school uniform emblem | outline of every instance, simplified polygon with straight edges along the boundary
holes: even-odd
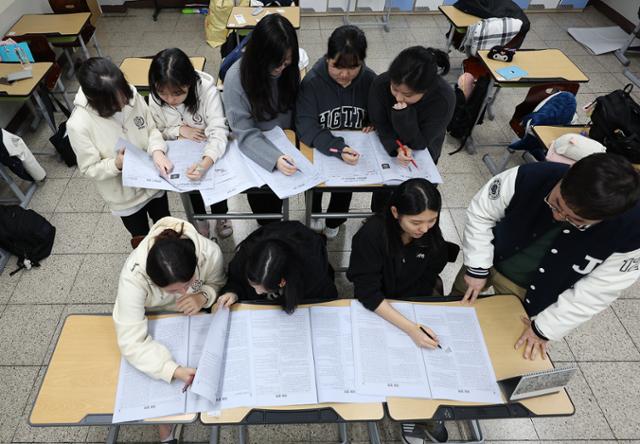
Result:
[[[203,122],[203,116],[198,113],[194,113],[192,117],[194,123],[197,124],[202,124]]]
[[[191,288],[193,293],[199,292],[202,288],[203,284],[203,282],[201,279],[197,279],[192,283]]]
[[[138,129],[143,129],[145,126],[145,121],[143,117],[141,116],[136,116],[133,120],[134,123]]]
[[[638,271],[640,268],[640,257],[636,258],[633,258],[624,260],[623,264],[620,269],[620,272],[629,272]]]
[[[490,185],[488,190],[489,194],[489,199],[494,200],[498,199],[499,195],[500,195],[501,185],[501,179],[497,178],[493,180],[493,181]]]
[[[423,259],[425,258],[425,254],[423,253],[418,253],[416,256],[417,259]]]

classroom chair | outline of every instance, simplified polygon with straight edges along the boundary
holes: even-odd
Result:
[[[579,84],[574,82],[562,82],[564,83],[547,84],[535,86],[530,89],[523,102],[516,106],[514,113],[509,122],[510,126],[519,140],[526,136],[526,122],[523,122],[523,118],[534,111],[542,101],[555,94],[562,91],[566,91],[572,93],[575,97],[579,88]],[[507,147],[507,151],[501,159],[496,163],[488,153],[483,156],[483,161],[493,176],[505,170],[516,150],[511,148]],[[538,161],[526,150],[522,156],[526,164]]]

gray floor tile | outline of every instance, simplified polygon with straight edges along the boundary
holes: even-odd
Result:
[[[637,391],[632,388],[640,386],[640,363],[633,362],[601,363],[594,362],[590,363],[581,363],[580,366],[616,438],[621,439],[640,439],[640,417],[637,413],[640,408],[640,398],[632,393]]]
[[[486,440],[536,440],[538,437],[532,422],[530,419],[506,419],[504,420],[485,420],[481,421],[481,426]]]
[[[569,383],[568,390],[569,394],[575,406],[576,411],[573,416],[566,417],[534,418],[533,423],[540,439],[544,440],[551,439],[609,439],[614,437],[596,398],[582,375],[579,371]]]
[[[77,167],[69,167],[63,162],[59,160],[56,156],[46,155],[35,155],[38,162],[45,170],[48,179],[61,179],[68,178],[72,177]],[[69,95],[71,99],[71,94],[69,94]]]
[[[16,274],[12,276],[9,275],[16,267],[16,258],[12,257],[7,264],[4,271],[0,275],[0,305],[5,305],[9,300],[14,290],[21,278],[24,271]]]
[[[566,339],[574,355],[578,361],[617,361],[640,360],[640,353],[613,311],[608,308],[570,334]]]
[[[640,346],[640,326],[638,323],[638,319],[640,319],[640,307],[635,300],[618,299],[612,306],[613,310],[637,347]]]
[[[309,431],[305,425],[270,425],[268,426],[256,425],[248,427],[248,440],[249,444],[268,443],[276,441],[283,442],[292,442],[309,441]]]
[[[65,195],[65,191],[69,178],[48,178],[43,183],[39,184],[28,207],[38,212],[53,212],[55,209],[58,203]]]
[[[106,204],[104,200],[97,190],[93,181],[85,179],[73,178],[68,183],[63,195],[56,208],[56,213],[93,213],[105,211]]]
[[[554,363],[569,362],[574,363],[576,359],[565,339],[559,341],[553,341],[549,343],[548,349],[548,353],[551,359]]]
[[[22,278],[16,288],[10,301],[11,304],[55,304],[66,303],[68,300],[69,293],[74,283],[79,267],[83,260],[83,255],[53,255],[41,262],[41,267],[25,272]]]
[[[466,208],[477,191],[484,185],[484,181],[476,174],[456,173],[450,174],[442,174],[444,182],[441,186],[440,190],[443,196],[443,207],[448,208]]]
[[[636,283],[621,292],[621,299],[636,299],[640,298],[640,281],[637,281]]]
[[[68,303],[80,303],[84,304],[103,303],[113,303],[115,300],[118,286],[119,276],[124,263],[128,257],[128,254],[89,254],[85,255],[74,283],[68,298]]]
[[[63,307],[59,305],[11,305],[6,308],[0,319],[0,337],[5,338],[0,343],[0,365],[41,365],[48,345],[60,317]]]
[[[130,242],[131,236],[124,226],[120,218],[109,213],[94,214],[98,217],[94,223],[95,227],[95,231],[90,239],[85,251],[92,253],[130,253],[131,249]]]
[[[80,253],[85,253],[90,245],[97,223],[101,217],[107,215],[98,213],[59,213],[53,215],[50,221],[56,228],[56,237],[52,252],[55,254]]]
[[[0,396],[3,401],[0,405],[0,442],[11,442],[17,425],[20,420],[20,413],[25,409],[29,395],[32,389],[38,373],[39,367],[8,367],[2,366],[0,369],[0,378],[3,382],[0,385]]]

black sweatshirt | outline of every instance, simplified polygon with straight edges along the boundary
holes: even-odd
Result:
[[[329,263],[325,238],[296,221],[285,221],[266,225],[253,232],[239,245],[235,255],[229,264],[227,282],[220,294],[231,292],[238,294],[238,300],[258,300],[268,298],[268,295],[258,295],[250,285],[246,276],[246,266],[250,252],[255,244],[262,240],[269,239],[278,239],[287,243],[295,253],[294,260],[298,261],[303,272],[304,300],[331,300],[337,298],[337,291],[334,281],[334,272]]]
[[[381,141],[388,153],[393,156],[397,155],[397,139],[413,150],[423,150],[427,147],[433,159],[437,164],[443,144],[447,127],[453,115],[455,104],[455,94],[453,89],[441,76],[437,77],[434,88],[426,92],[420,101],[401,110],[394,110],[393,106],[396,101],[390,90],[390,81],[388,73],[383,73],[374,80],[371,87],[368,105],[369,109],[369,117],[378,134]]]
[[[439,244],[437,251],[429,251],[422,239],[414,240],[407,245],[402,246],[397,254],[392,255],[388,254],[383,216],[377,215],[370,218],[355,235],[352,241],[352,249],[347,276],[350,281],[354,283],[354,295],[367,309],[375,311],[385,298],[396,299],[431,296],[435,287],[439,274],[444,268],[448,260],[447,247],[443,239]]]
[[[374,72],[363,64],[359,74],[346,89],[338,84],[329,76],[326,58],[321,57],[302,81],[296,105],[296,130],[301,140],[309,146],[317,149],[326,155],[340,158],[342,150],[346,145],[343,138],[333,136],[330,130],[361,129],[369,124],[367,113],[367,103],[371,85],[376,76]],[[337,152],[329,152],[330,148],[335,148]]]

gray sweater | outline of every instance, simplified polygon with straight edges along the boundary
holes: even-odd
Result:
[[[286,113],[280,113],[274,119],[266,121],[259,121],[253,116],[250,103],[241,83],[240,68],[242,59],[238,59],[229,69],[225,77],[223,96],[223,102],[227,118],[233,137],[237,139],[242,152],[267,171],[272,171],[276,166],[277,159],[284,154],[276,146],[263,136],[262,131],[266,131],[278,126],[284,129],[291,127],[292,119],[292,114],[291,110]],[[270,79],[274,93],[274,100],[277,100],[277,79]]]

